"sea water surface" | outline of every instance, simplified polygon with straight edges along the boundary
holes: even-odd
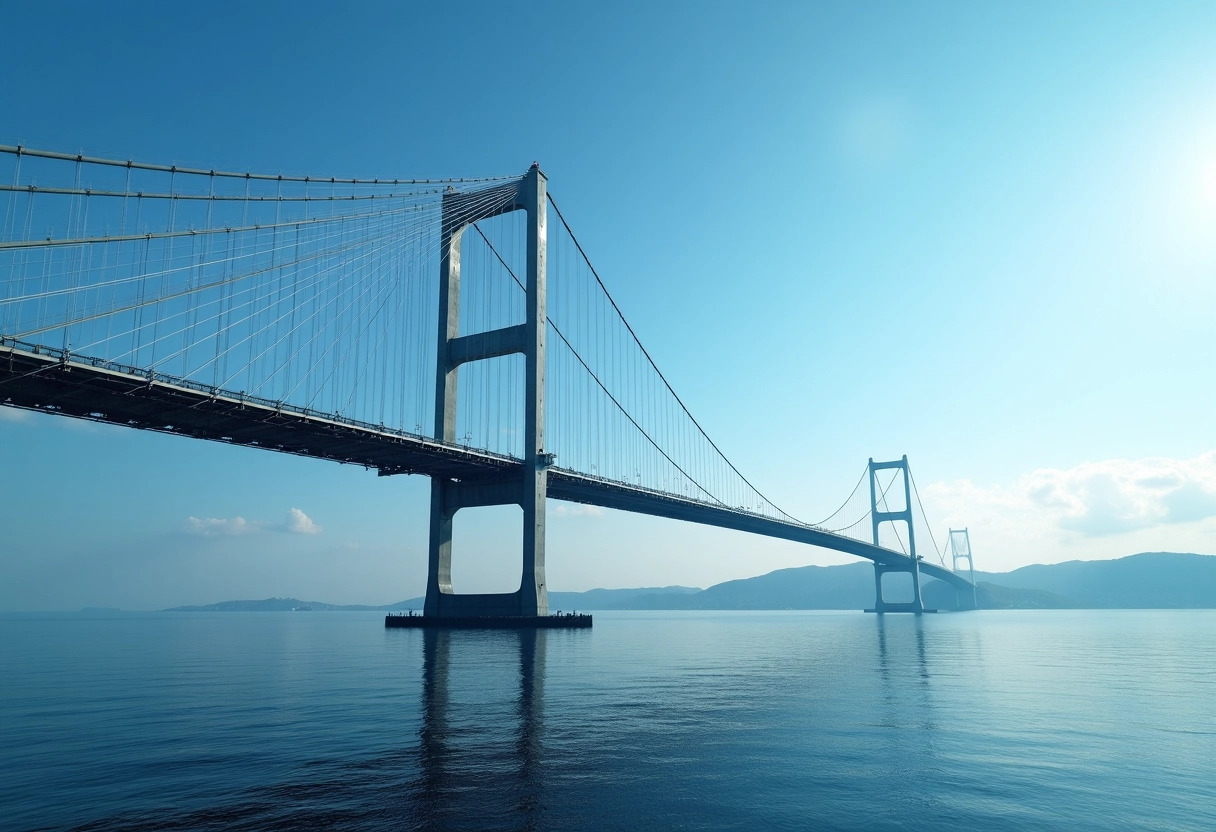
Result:
[[[0,828],[7,830],[453,829],[926,830],[1216,830],[1216,611],[983,611],[918,617],[837,612],[599,612],[592,631],[448,632],[385,629],[378,613],[282,612],[0,615]]]

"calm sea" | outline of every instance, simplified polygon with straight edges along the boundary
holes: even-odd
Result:
[[[0,616],[0,830],[118,830],[698,829],[989,830],[1216,830],[1216,611],[1035,611],[876,617],[859,613],[599,613],[591,632],[438,632],[385,630],[379,614],[306,612],[257,614],[17,615]]]

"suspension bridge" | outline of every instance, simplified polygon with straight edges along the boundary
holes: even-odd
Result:
[[[431,480],[427,619],[548,617],[545,559],[546,500],[550,498],[726,528],[813,545],[870,559],[875,567],[876,611],[922,612],[921,574],[954,586],[961,609],[976,605],[969,539],[954,530],[939,550],[906,459],[868,463],[848,498],[826,518],[809,523],[780,508],[753,484],[706,433],[643,346],[571,229],[536,164],[521,176],[450,179],[321,178],[209,170],[0,145],[0,404],[20,408],[363,466],[381,475],[422,474]],[[461,508],[518,504],[524,515],[522,584],[514,594],[455,594],[451,586],[452,520]],[[883,575],[893,572],[912,575],[912,598],[898,603],[883,598]],[[936,562],[917,554],[917,537],[930,543]]]

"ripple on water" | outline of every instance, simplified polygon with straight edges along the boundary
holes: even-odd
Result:
[[[162,614],[91,618],[81,615],[0,617],[1,690],[0,811],[7,829],[171,830],[246,829],[487,829],[1194,830],[1215,830],[1216,613],[1208,611],[1087,611],[877,617],[850,613],[599,613],[593,631],[442,633],[383,629],[377,614]]]

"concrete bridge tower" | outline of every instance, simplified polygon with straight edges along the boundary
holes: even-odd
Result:
[[[916,552],[908,462],[906,454],[899,461],[875,462],[871,457],[868,466],[871,501],[872,537],[875,546],[879,546],[879,528],[882,523],[904,521],[907,529],[909,559],[905,562],[874,562],[876,598],[873,612],[879,613],[894,612],[911,612],[917,614],[924,612],[920,583],[919,558]],[[901,469],[904,488],[904,509],[896,511],[885,510],[885,498],[877,489],[877,471],[888,469]],[[913,597],[910,602],[889,602],[884,599],[882,581],[883,575],[892,572],[907,572],[911,573]],[[884,510],[878,508],[881,499]]]
[[[959,562],[965,560],[968,567],[968,576],[971,586],[969,590],[961,589],[957,586],[955,590],[959,609],[978,609],[978,598],[975,583],[973,562],[968,527],[961,530],[949,529],[950,548],[952,555],[952,570],[958,574],[959,568]],[[966,593],[970,595],[969,599],[961,598],[960,593]],[[969,600],[970,606],[965,603]]]
[[[443,197],[434,438],[446,443],[456,442],[457,376],[460,364],[516,353],[525,355],[525,441],[522,473],[504,474],[474,481],[432,477],[427,590],[424,613],[429,618],[500,618],[548,616],[548,602],[545,581],[545,510],[548,468],[553,457],[545,452],[546,232],[546,178],[535,163],[521,180],[499,187],[500,196],[483,190],[466,194],[450,192]],[[459,328],[461,235],[474,222],[518,210],[527,211],[526,319],[525,323],[460,337]],[[523,563],[520,589],[511,593],[483,594],[453,594],[451,580],[453,516],[462,508],[517,504],[523,511]]]

